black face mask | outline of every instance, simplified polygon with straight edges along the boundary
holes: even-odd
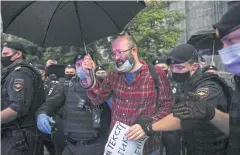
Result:
[[[106,77],[104,76],[99,75],[101,76],[97,75],[99,76],[97,76],[96,74],[96,78],[99,79],[104,79]]]
[[[13,55],[9,56],[1,57],[1,62],[3,67],[6,67],[12,64],[14,61],[11,61],[11,59]]]
[[[190,71],[183,73],[176,73],[172,72],[172,80],[178,83],[182,83],[187,81],[190,76],[191,76]]]
[[[65,74],[66,81],[67,79],[68,81],[72,79],[71,78],[75,76],[76,75],[70,74]]]
[[[96,76],[96,77],[100,82],[101,83],[102,83],[105,77],[106,76]]]

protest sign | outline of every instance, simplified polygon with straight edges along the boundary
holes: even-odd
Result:
[[[125,135],[129,127],[128,125],[122,123],[117,121],[109,136],[108,140],[105,147],[104,155],[142,155],[143,151],[144,144],[148,138],[148,136],[145,136],[140,139],[136,141],[131,140],[127,140]]]

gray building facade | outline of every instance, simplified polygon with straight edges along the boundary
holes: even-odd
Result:
[[[177,10],[184,14],[185,18],[179,25],[179,26],[183,32],[182,33],[179,40],[179,44],[182,43],[186,43],[187,40],[194,34],[200,31],[206,31],[213,30],[212,25],[220,20],[223,15],[224,14],[232,7],[237,4],[240,3],[240,1],[169,1],[168,10]]]

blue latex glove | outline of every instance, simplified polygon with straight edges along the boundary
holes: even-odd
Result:
[[[87,79],[87,75],[84,71],[82,67],[78,68],[77,69],[77,73],[78,77],[82,80],[86,80]]]
[[[38,115],[37,119],[37,123],[38,129],[44,133],[49,134],[51,134],[51,128],[50,123],[55,123],[55,121],[51,118],[53,117],[50,117],[45,114],[42,114]]]

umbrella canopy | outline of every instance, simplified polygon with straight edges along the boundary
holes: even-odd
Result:
[[[222,45],[221,41],[217,38],[215,36],[215,31],[213,30],[211,31],[200,31],[193,35],[191,37],[188,41],[187,43],[192,45],[198,50],[211,49],[212,52],[213,50],[215,55],[216,54],[219,52],[214,52],[217,51],[222,48],[223,45]]]
[[[69,46],[69,45],[82,46],[110,35],[120,33],[136,14],[146,7],[144,2],[130,1],[1,1],[1,11],[3,23],[3,32],[27,39],[42,47]]]

